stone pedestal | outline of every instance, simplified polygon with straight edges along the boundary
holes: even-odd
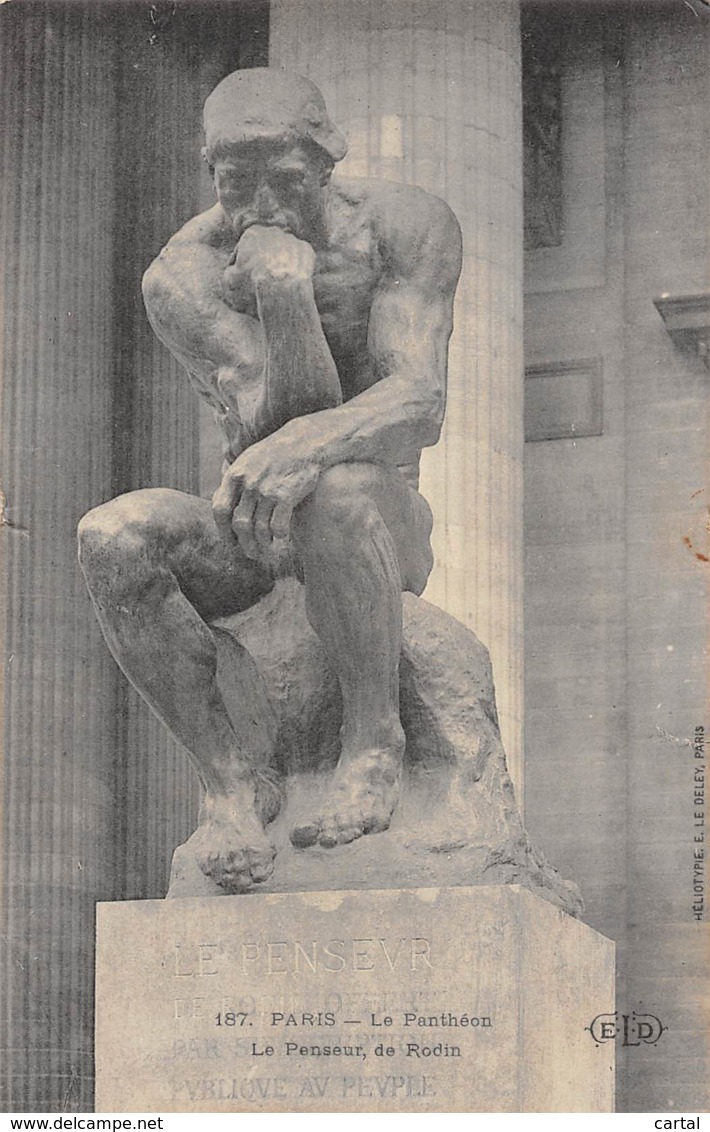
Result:
[[[460,1112],[613,1111],[613,1042],[597,1045],[587,1029],[597,1014],[614,1012],[614,947],[610,941],[519,886],[274,894],[205,899],[114,903],[98,905],[96,1013],[96,1111],[229,1112],[437,1111]]]

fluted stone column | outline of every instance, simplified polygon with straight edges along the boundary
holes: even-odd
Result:
[[[3,129],[0,138],[3,195],[0,217],[2,403],[1,474],[7,505],[0,533],[0,608],[3,612],[0,669],[4,668],[4,718],[2,732],[2,947],[3,961],[0,1110],[6,1111],[86,1111],[92,1103],[93,934],[95,901],[116,895],[119,760],[115,723],[117,673],[89,607],[76,560],[76,525],[81,514],[112,491],[113,367],[114,78],[115,57],[104,27],[97,29],[88,5],[35,5],[3,5],[0,18]]]
[[[339,168],[343,175],[380,177],[415,184],[442,196],[457,214],[464,234],[464,268],[457,296],[446,423],[442,442],[423,459],[422,490],[434,509],[436,563],[426,596],[470,626],[491,650],[502,730],[512,772],[520,795],[522,783],[522,424],[523,402],[522,325],[522,186],[518,0],[271,0],[270,63],[306,74],[322,88],[333,117],[349,136],[350,152]]]

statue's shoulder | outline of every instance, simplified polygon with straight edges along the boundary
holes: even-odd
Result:
[[[334,178],[332,184],[340,203],[357,213],[362,223],[368,225],[384,258],[397,271],[417,267],[426,258],[432,267],[443,262],[448,265],[455,284],[460,268],[462,249],[461,229],[454,213],[443,199],[417,186],[372,178]]]
[[[169,302],[192,291],[196,285],[213,294],[217,293],[222,272],[226,266],[234,246],[234,234],[228,229],[222,210],[217,206],[192,218],[173,235],[152,262],[143,276],[142,285],[143,296],[148,313],[157,321]]]
[[[168,241],[167,248],[176,250],[182,247],[192,247],[196,245],[221,249],[226,247],[233,248],[235,240],[234,233],[226,219],[220,204],[216,204],[206,211],[191,218]]]

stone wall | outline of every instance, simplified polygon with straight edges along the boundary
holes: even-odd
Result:
[[[586,897],[589,923],[618,942],[618,1009],[654,1012],[669,1029],[656,1047],[620,1048],[619,1109],[687,1111],[706,1107],[707,1053],[702,1003],[707,983],[707,924],[695,922],[692,906],[694,813],[692,741],[696,725],[708,726],[708,567],[683,543],[686,536],[702,554],[707,514],[708,372],[700,360],[675,348],[652,301],[658,297],[710,291],[708,179],[710,20],[698,7],[642,3],[607,9],[568,28],[563,82],[565,173],[585,222],[571,209],[563,248],[534,252],[527,257],[526,363],[536,365],[600,358],[603,377],[603,434],[527,443],[525,472],[526,616],[526,789],[528,825],[556,860],[564,860]]]

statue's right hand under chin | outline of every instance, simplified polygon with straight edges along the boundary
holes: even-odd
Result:
[[[251,276],[236,264],[236,256],[237,248],[230,259],[229,264],[222,274],[222,292],[224,300],[230,308],[241,313],[248,314],[255,318],[257,317],[257,308],[256,295]]]
[[[242,286],[246,278],[254,290],[262,284],[293,282],[311,283],[315,267],[315,252],[309,243],[276,226],[253,225],[244,232],[238,242],[230,265],[225,272],[225,279],[229,279],[229,285]]]

